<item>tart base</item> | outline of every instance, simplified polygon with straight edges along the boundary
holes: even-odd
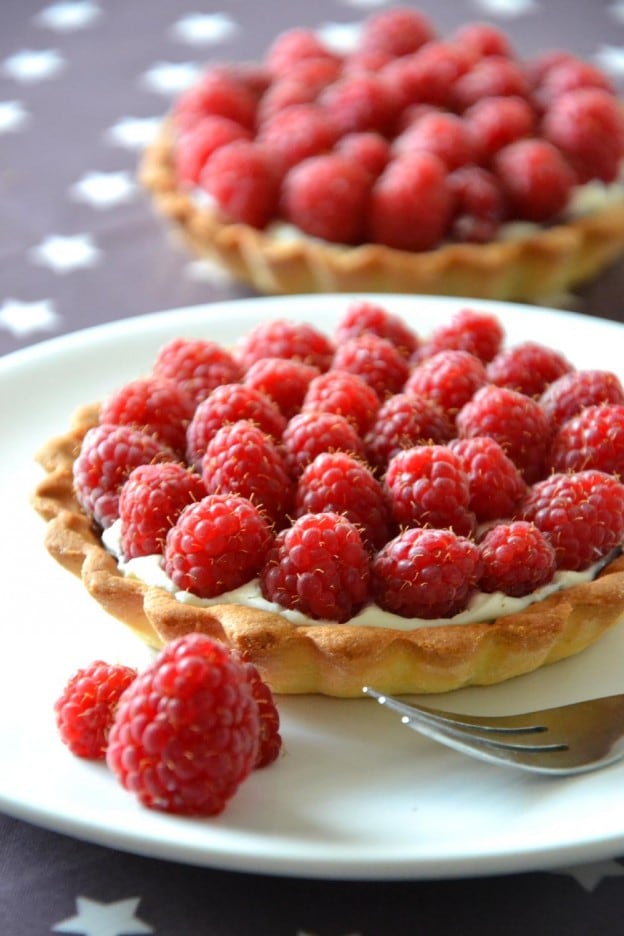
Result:
[[[151,196],[156,209],[178,232],[194,254],[215,261],[233,276],[266,294],[286,294],[328,292],[410,293],[435,295],[468,296],[477,299],[511,300],[546,304],[592,279],[624,254],[624,204],[615,204],[595,214],[543,229],[528,237],[485,244],[449,244],[432,251],[413,253],[370,244],[350,248],[305,238],[287,242],[241,223],[224,223],[215,212],[195,201],[190,194],[178,188],[173,159],[173,138],[169,124],[164,122],[158,137],[145,151],[139,174],[142,183]]]
[[[127,625],[144,641],[155,648],[185,633],[201,631],[245,654],[257,667],[276,694],[318,693],[338,697],[359,697],[365,684],[389,694],[441,693],[470,685],[495,684],[581,652],[624,619],[624,554],[611,561],[595,580],[556,593],[518,613],[485,623],[424,627],[409,631],[341,624],[293,625],[281,615],[238,605],[197,606],[179,602],[171,593],[120,574],[115,558],[103,548],[99,535],[80,508],[73,494],[72,466],[85,432],[97,422],[98,408],[96,404],[79,410],[68,433],[48,441],[36,456],[46,474],[33,493],[33,506],[46,522],[45,545],[52,556],[66,569],[81,578],[86,589],[107,612]]]

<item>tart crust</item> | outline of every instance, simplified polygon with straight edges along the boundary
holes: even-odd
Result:
[[[372,244],[348,248],[305,237],[286,241],[241,223],[225,223],[215,212],[178,188],[173,159],[173,135],[168,121],[164,121],[157,139],[146,149],[140,168],[140,180],[151,196],[158,212],[177,229],[194,254],[216,261],[234,276],[265,294],[283,294],[329,292],[382,292],[464,296],[487,299],[546,303],[592,279],[624,254],[624,203],[615,204],[587,216],[537,231],[528,237],[485,244],[450,244],[431,251],[413,253]]]
[[[624,554],[611,561],[595,580],[556,593],[516,613],[490,622],[417,628],[411,631],[328,623],[295,626],[279,614],[226,604],[203,607],[182,603],[164,590],[124,576],[74,497],[72,467],[86,430],[97,423],[99,405],[82,407],[75,415],[71,428],[62,436],[47,441],[36,457],[46,473],[33,494],[33,505],[46,522],[45,547],[63,567],[81,578],[87,590],[107,612],[127,625],[155,649],[186,632],[202,631],[246,654],[255,663],[276,694],[317,693],[340,697],[359,697],[365,684],[391,694],[439,693],[470,685],[495,684],[581,652],[624,618]]]

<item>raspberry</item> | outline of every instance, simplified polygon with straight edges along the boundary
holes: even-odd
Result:
[[[227,220],[231,222],[241,222],[262,230],[277,214],[280,179],[279,166],[272,154],[254,141],[238,140],[217,149],[207,161],[200,176],[200,187],[212,197]]]
[[[624,404],[606,404],[587,407],[560,426],[553,439],[549,456],[549,463],[551,470],[556,472],[577,471],[584,469],[595,469],[624,478]]]
[[[375,131],[386,137],[392,133],[399,110],[399,102],[391,86],[376,74],[363,71],[347,75],[325,89],[319,97],[319,102],[329,120],[337,127],[339,135],[356,132]]]
[[[459,77],[453,88],[452,95],[455,109],[462,112],[481,99],[504,96],[516,96],[528,98],[531,89],[527,77],[518,63],[504,56],[487,56],[476,62],[471,69]]]
[[[235,356],[244,370],[248,369],[253,363],[261,358],[274,357],[297,360],[316,367],[325,372],[331,364],[334,353],[333,343],[319,330],[307,323],[301,323],[284,319],[274,319],[267,322],[263,322],[251,329],[235,346]]]
[[[383,68],[381,74],[392,87],[399,98],[402,108],[415,104],[430,104],[442,108],[450,108],[453,102],[453,89],[459,77],[467,71],[470,65],[470,59],[456,44],[431,41],[412,55],[393,60]]]
[[[404,130],[395,140],[393,146],[395,153],[399,155],[421,151],[432,153],[444,163],[449,172],[474,161],[476,150],[475,140],[470,125],[458,115],[442,112],[434,112],[423,115]]]
[[[259,671],[253,663],[245,660],[244,665],[245,675],[252,688],[253,696],[257,704],[260,724],[260,735],[257,755],[254,765],[254,769],[266,767],[275,761],[279,755],[282,745],[282,739],[280,733],[280,716],[271,691],[269,687],[261,677]]]
[[[278,534],[260,575],[262,591],[265,598],[289,609],[298,611],[315,619],[345,622],[355,615],[368,601],[369,559],[358,529],[345,518],[332,512],[318,514],[307,514],[297,519],[291,527]]]
[[[514,51],[509,38],[504,31],[486,22],[472,22],[459,27],[454,34],[453,39],[464,51],[469,52],[475,61],[488,56],[501,56],[514,58]]]
[[[278,407],[285,418],[289,419],[299,411],[311,381],[321,373],[318,368],[300,361],[273,357],[266,357],[254,362],[244,375],[243,383],[267,395]]]
[[[401,390],[409,374],[408,363],[399,350],[389,341],[374,334],[366,333],[348,340],[337,347],[332,366],[332,370],[344,370],[358,376],[374,390],[380,400]]]
[[[364,333],[372,333],[391,342],[402,353],[408,357],[415,351],[419,344],[419,337],[399,316],[389,312],[383,305],[365,300],[359,300],[351,303],[337,325],[334,334],[334,339],[337,346],[351,338],[357,337]]]
[[[183,185],[194,186],[199,184],[201,172],[208,158],[220,147],[236,140],[251,139],[251,132],[239,124],[229,118],[217,115],[213,115],[202,118],[200,122],[191,129],[187,130],[177,142],[175,150],[175,162],[177,177]]]
[[[258,708],[244,665],[227,648],[203,634],[195,633],[172,641],[160,653],[152,665],[137,677],[120,704],[110,733],[107,763],[124,788],[136,794],[141,804],[149,808],[182,815],[209,816],[219,814],[253,769],[258,753],[260,727]]]
[[[494,174],[479,166],[465,166],[450,173],[447,180],[453,201],[453,214],[449,231],[453,239],[464,242],[485,243],[493,240],[504,218],[506,206],[501,186]]]
[[[152,369],[154,376],[175,380],[194,401],[195,406],[204,399],[214,389],[222,384],[238,382],[242,376],[242,370],[229,351],[213,341],[201,339],[175,338],[160,348]]]
[[[192,129],[206,116],[219,116],[228,118],[248,130],[253,130],[255,122],[256,98],[246,85],[232,73],[228,73],[224,69],[214,68],[207,71],[196,85],[187,90],[179,97],[173,112],[174,125],[180,134]]]
[[[450,350],[439,352],[427,358],[413,370],[404,387],[404,392],[429,399],[437,404],[451,422],[454,422],[457,413],[476,391],[487,383],[486,369],[480,359],[466,351],[456,350]]]
[[[479,390],[457,415],[456,424],[460,438],[473,438],[477,436],[487,436],[495,439],[518,468],[526,482],[530,484],[543,476],[545,459],[550,438],[551,430],[549,419],[536,401],[516,391],[493,385],[487,385]]]
[[[54,706],[57,727],[62,740],[74,755],[88,759],[105,760],[108,743],[108,736],[119,700],[123,693],[134,680],[137,674],[135,669],[119,664],[111,664],[98,660],[86,667],[80,669],[71,677]]]
[[[607,182],[613,182],[618,174],[620,161],[624,153],[624,122],[618,101],[610,94],[600,89],[582,88],[563,95],[555,100],[544,115],[542,129],[544,137],[560,150],[574,170],[578,182],[583,183],[595,178]]]
[[[140,465],[132,471],[121,490],[119,500],[119,512],[121,523],[121,539],[122,553],[126,559],[162,553],[167,532],[186,505],[204,498],[207,492],[202,479],[181,464],[172,462],[166,463]]]
[[[525,62],[525,68],[532,88],[536,89],[543,81],[551,69],[563,62],[575,57],[569,51],[555,48],[539,54]]]
[[[399,156],[391,161],[372,187],[369,216],[370,235],[374,241],[396,249],[415,251],[431,249],[440,241],[448,226],[452,211],[452,201],[447,179],[446,168],[440,159],[431,153],[421,152]]]
[[[307,513],[333,512],[344,516],[359,529],[365,546],[372,551],[381,548],[389,537],[389,517],[382,487],[365,465],[347,453],[321,453],[305,468],[298,482],[294,514],[299,517]]]
[[[451,438],[452,427],[444,414],[436,404],[429,400],[406,393],[399,393],[390,397],[381,405],[375,422],[365,437],[365,443],[368,461],[383,473],[391,458],[401,450],[429,442],[443,444]]]
[[[181,386],[171,379],[153,376],[132,380],[110,396],[102,405],[100,412],[100,422],[113,425],[128,426],[148,433],[178,453],[183,453],[185,449],[186,429],[194,410],[194,404],[192,399]]]
[[[201,463],[201,471],[207,494],[234,494],[248,499],[265,515],[268,522],[278,527],[284,526],[294,498],[294,486],[287,473],[284,461],[270,437],[248,421],[242,420],[221,427],[209,442]]]
[[[178,590],[189,592],[201,598],[215,597],[245,584],[257,574],[263,563],[272,540],[270,527],[260,512],[248,499],[234,495],[213,494],[185,508],[167,535],[164,553],[164,570]]]
[[[521,506],[521,517],[537,526],[549,539],[555,549],[558,569],[583,570],[606,555],[624,540],[624,485],[612,476],[596,470],[584,470],[573,474],[554,474],[534,485]]]
[[[571,55],[561,61],[552,65],[546,72],[537,87],[535,93],[537,99],[542,107],[546,108],[563,94],[583,88],[597,88],[615,95],[614,85],[600,69]]]
[[[404,7],[395,8],[370,16],[365,21],[360,35],[359,51],[370,52],[382,52],[394,58],[407,55],[416,51],[426,43],[434,39],[435,29],[428,17],[419,11]]]
[[[555,550],[545,535],[532,524],[525,521],[516,521],[506,524],[499,524],[487,532],[479,546],[483,569],[479,582],[480,589],[488,593],[500,591],[509,596],[520,597],[527,595],[551,581],[556,570],[556,561]]]
[[[312,30],[303,28],[294,28],[280,33],[269,48],[265,57],[265,65],[273,77],[287,75],[303,60],[312,59],[325,59],[336,60],[336,56],[328,50],[316,34]]]
[[[252,387],[242,384],[225,384],[216,388],[199,404],[187,429],[187,461],[198,469],[209,441],[224,424],[245,420],[251,421],[276,441],[279,441],[286,425],[286,420],[278,408],[269,397]]]
[[[506,455],[500,444],[490,437],[476,437],[468,439],[454,439],[449,444],[449,448],[460,459],[463,469],[468,477],[470,495],[469,508],[475,513],[477,520],[482,523],[501,518],[511,517],[514,513],[515,509],[527,492],[527,486],[516,466]]]
[[[110,526],[119,516],[119,495],[123,485],[135,467],[157,461],[175,461],[174,452],[149,434],[129,427],[104,424],[92,428],[85,433],[80,452],[73,464],[73,483],[77,500],[87,515],[103,528]]]
[[[342,451],[363,459],[365,455],[363,442],[352,423],[345,417],[339,414],[313,410],[305,410],[293,417],[289,422],[284,432],[282,440],[285,460],[290,474],[293,478],[298,478],[306,466],[322,453]]]
[[[489,164],[497,152],[505,146],[519,139],[532,136],[535,129],[535,114],[529,102],[523,97],[488,97],[479,100],[464,113],[464,119],[470,130],[478,148],[478,161],[485,165]]]
[[[392,515],[396,523],[402,526],[414,526],[451,527],[460,535],[470,535],[474,530],[474,516],[468,509],[470,496],[468,478],[458,457],[447,446],[435,445],[419,445],[399,452],[390,460],[384,481]]]
[[[380,405],[379,399],[374,389],[356,374],[341,370],[331,370],[314,379],[310,384],[303,402],[302,411],[311,410],[341,415],[352,423],[358,434],[363,436],[374,422]]]
[[[264,123],[257,137],[257,141],[274,155],[283,172],[310,157],[321,154],[331,150],[338,136],[338,132],[332,121],[320,107],[310,104],[293,105],[280,111]]]
[[[381,173],[390,160],[392,153],[390,143],[378,133],[373,131],[348,133],[342,136],[335,145],[335,151],[350,162],[355,162],[367,170],[371,176],[376,177]]]
[[[551,348],[532,341],[527,341],[500,352],[487,366],[487,375],[490,381],[498,386],[507,387],[535,398],[539,398],[548,385],[563,375],[573,370],[573,365],[560,353]]]
[[[282,211],[287,220],[308,235],[327,241],[345,244],[356,244],[364,239],[366,219],[372,180],[367,170],[337,153],[331,153],[308,158],[293,168],[285,175],[282,192]]]
[[[314,86],[291,78],[281,78],[270,86],[259,102],[257,118],[259,132],[278,115],[286,109],[295,106],[312,104],[316,99],[318,92]]]
[[[519,140],[501,149],[496,155],[494,161],[494,170],[501,183],[513,217],[540,223],[551,220],[563,211],[569,200],[575,181],[574,174],[559,149],[546,140],[538,138]]]
[[[548,386],[540,399],[540,404],[549,417],[553,426],[558,426],[581,411],[584,407],[601,404],[624,404],[624,389],[618,377],[611,372],[600,370],[580,370],[566,373]]]
[[[493,315],[468,308],[463,308],[452,316],[451,320],[440,325],[435,328],[427,344],[427,350],[430,355],[437,351],[454,349],[467,351],[477,356],[486,364],[498,353],[504,337],[504,332],[497,318]]]
[[[426,619],[449,618],[465,609],[471,596],[475,590],[481,569],[479,550],[475,544],[449,530],[413,528],[404,531],[386,545],[375,557],[372,564],[371,587],[372,594],[379,607],[407,618],[418,617]]]

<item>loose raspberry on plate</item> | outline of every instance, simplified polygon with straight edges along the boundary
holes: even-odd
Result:
[[[532,138],[518,140],[502,148],[495,156],[493,165],[495,173],[500,181],[511,212],[515,218],[541,223],[555,218],[567,207],[575,182],[574,174],[561,150],[545,139]]]
[[[208,493],[200,476],[188,470],[184,465],[173,462],[140,465],[132,471],[121,490],[119,500],[119,513],[121,524],[121,545],[123,556],[127,559],[155,554],[162,554],[167,533],[183,509],[189,504],[202,499]]]
[[[408,358],[419,347],[419,338],[417,334],[401,317],[390,312],[381,304],[365,300],[351,302],[346,311],[339,321],[334,331],[334,340],[336,345],[340,345],[347,340],[365,333],[372,333],[391,342],[402,353]]]
[[[236,495],[212,494],[185,509],[167,535],[164,553],[164,569],[178,590],[187,591],[202,598],[212,598],[245,584],[257,574],[263,563],[272,540],[270,527],[258,508],[245,498]]]
[[[275,357],[298,360],[316,367],[322,371],[327,370],[331,364],[335,350],[332,342],[321,330],[308,323],[297,322],[282,318],[278,318],[258,324],[236,343],[234,354],[244,371],[260,358]]]
[[[280,716],[271,690],[262,677],[254,664],[245,660],[244,665],[245,674],[251,686],[254,698],[258,707],[259,720],[260,724],[258,750],[254,766],[254,770],[268,766],[276,760],[282,748],[282,739],[280,733]]]
[[[231,353],[217,342],[205,339],[175,338],[161,347],[153,364],[152,371],[155,376],[175,380],[193,400],[196,406],[214,389],[221,384],[238,382],[242,377],[242,370]]]
[[[372,186],[369,216],[369,229],[372,241],[401,250],[427,250],[438,244],[447,229],[452,213],[452,199],[447,180],[447,170],[442,160],[430,153],[421,152],[412,154],[404,154],[393,159]]]
[[[299,411],[311,381],[321,373],[317,367],[297,360],[274,357],[266,357],[254,362],[245,373],[243,383],[267,395],[279,408],[285,418],[289,419]]]
[[[309,103],[290,106],[281,110],[263,123],[256,139],[259,143],[273,154],[284,172],[308,158],[331,150],[339,135],[338,131],[331,119],[319,106]]]
[[[243,420],[221,427],[209,442],[201,462],[201,473],[207,494],[234,494],[248,499],[261,511],[271,525],[280,528],[285,525],[287,516],[293,504],[295,490],[294,485],[287,472],[284,460],[270,437],[249,421]]]
[[[450,172],[475,161],[476,149],[476,142],[471,125],[456,114],[442,112],[434,112],[426,114],[418,119],[393,140],[393,149],[397,155],[413,153],[421,151],[431,153],[439,158]]]
[[[285,219],[307,234],[326,241],[347,244],[357,244],[364,238],[371,187],[373,180],[366,169],[336,152],[310,157],[292,168],[285,176],[282,191],[282,209]]]
[[[583,570],[607,555],[624,541],[624,485],[612,476],[596,470],[584,470],[571,474],[554,474],[534,485],[521,505],[520,517],[533,523],[549,538],[556,551],[558,569]]]
[[[245,666],[226,647],[203,634],[195,633],[174,640],[161,651],[153,664],[137,677],[120,704],[110,733],[107,763],[123,787],[136,794],[141,804],[149,808],[183,815],[210,816],[219,814],[253,769],[258,753],[260,726],[258,707]]]
[[[307,513],[331,512],[343,515],[359,529],[365,546],[371,551],[381,548],[388,539],[390,530],[388,510],[382,486],[365,464],[346,453],[330,452],[319,455],[306,467],[298,481],[295,504],[295,516],[301,516]]]
[[[493,173],[479,166],[465,166],[449,174],[447,182],[453,199],[453,213],[449,230],[450,237],[459,242],[485,243],[494,239],[504,218],[506,207],[501,185]]]
[[[563,375],[547,387],[540,399],[540,404],[548,415],[553,426],[558,426],[579,413],[584,407],[602,404],[624,404],[624,389],[618,377],[612,372],[601,370],[576,370]]]
[[[351,422],[359,435],[363,437],[375,420],[380,404],[379,397],[373,388],[361,377],[346,370],[331,370],[311,380],[302,405],[302,412],[313,410],[341,415]]]
[[[69,680],[54,706],[57,727],[62,740],[74,755],[88,759],[105,760],[109,734],[120,698],[137,676],[136,669],[120,664],[111,664],[98,660],[87,666],[79,669]]]
[[[558,351],[534,341],[527,341],[501,351],[487,366],[487,376],[492,383],[502,387],[507,387],[535,398],[539,398],[548,386],[560,377],[572,371],[574,366]]]
[[[289,422],[283,434],[282,441],[285,461],[291,476],[297,479],[308,464],[323,452],[345,452],[363,460],[365,456],[364,444],[353,424],[345,416],[335,413],[308,409],[294,416]]]
[[[232,142],[243,139],[248,140],[252,138],[252,132],[229,118],[218,115],[210,115],[203,118],[200,123],[186,131],[182,136],[176,149],[176,156],[175,160],[177,176],[181,183],[192,187],[199,184],[200,176],[207,159],[220,147]]]
[[[471,399],[475,392],[488,382],[485,367],[479,358],[469,352],[460,350],[448,350],[439,352],[427,358],[412,371],[404,387],[404,392],[423,397],[436,403],[452,424],[460,409]]]
[[[408,55],[434,39],[436,34],[433,24],[427,16],[418,10],[399,6],[370,16],[366,19],[361,32],[358,47],[361,52],[383,52],[393,58]]]
[[[260,574],[263,596],[285,608],[299,611],[314,619],[345,622],[355,615],[367,603],[370,566],[368,554],[358,530],[349,520],[335,513],[328,512],[319,514],[307,514],[297,519],[292,526],[278,534]]]
[[[390,459],[400,451],[422,444],[431,443],[444,444],[452,437],[452,425],[437,404],[429,400],[406,393],[399,393],[390,397],[381,405],[374,423],[364,439],[368,461],[382,474]]]
[[[344,370],[358,376],[374,390],[380,400],[401,390],[409,374],[408,364],[403,354],[388,340],[368,332],[349,339],[337,347],[332,364],[332,370]]]
[[[480,523],[513,516],[516,508],[527,492],[527,486],[518,469],[506,455],[502,447],[493,438],[477,436],[473,438],[450,440],[449,447],[461,460],[462,466],[468,477],[470,494],[469,506]]]
[[[210,440],[224,424],[245,420],[251,421],[276,441],[280,440],[286,425],[286,420],[276,404],[266,395],[253,387],[242,384],[223,384],[215,389],[199,404],[187,429],[186,455],[188,463],[198,469]]]
[[[176,461],[175,453],[152,435],[130,427],[101,424],[88,430],[84,437],[80,451],[73,465],[73,481],[76,497],[84,512],[103,528],[110,526],[119,516],[119,498],[122,487],[134,468],[141,465],[159,461]]]
[[[595,406],[587,406],[560,426],[553,439],[549,455],[549,466],[553,472],[579,471],[585,469],[595,469],[624,478],[624,404],[604,404]]]
[[[467,351],[477,356],[485,363],[489,362],[500,350],[505,335],[500,322],[494,315],[469,308],[462,308],[452,316],[450,320],[435,327],[424,349],[427,354],[432,354],[438,351],[454,349]]]
[[[464,610],[476,588],[481,569],[479,548],[469,540],[449,530],[415,528],[406,530],[393,539],[377,554],[372,563],[371,590],[377,604],[385,610],[409,618],[417,617],[426,619],[449,618]]]
[[[152,435],[162,443],[180,454],[184,453],[186,441],[186,429],[194,410],[194,401],[175,380],[154,376],[149,376],[131,381],[112,394],[103,402],[100,413],[100,423],[122,426],[128,426]]]
[[[193,128],[206,116],[220,116],[225,117],[251,131],[255,126],[256,97],[249,87],[232,72],[217,67],[208,69],[197,83],[183,93],[177,101],[173,111],[173,120],[177,131],[181,134]]]
[[[238,140],[218,148],[206,162],[200,176],[200,187],[214,200],[223,216],[230,222],[240,222],[262,230],[275,216],[278,208],[281,174],[281,168],[274,154],[253,140]]]
[[[508,523],[500,523],[487,532],[479,544],[479,548],[483,569],[479,581],[479,588],[486,593],[500,591],[509,596],[520,597],[530,594],[551,581],[556,570],[556,557],[554,548],[545,534],[532,524],[525,521],[516,521]]]
[[[544,116],[542,130],[544,137],[560,150],[574,170],[578,182],[583,183],[595,177],[607,183],[615,180],[624,151],[624,120],[619,103],[615,97],[601,89],[582,88],[561,96],[550,106]]]
[[[394,522],[403,527],[426,526],[453,529],[458,535],[471,535],[475,529],[475,518],[469,509],[470,494],[468,477],[462,466],[461,460],[446,445],[418,445],[399,452],[390,460],[384,480],[384,485]]]

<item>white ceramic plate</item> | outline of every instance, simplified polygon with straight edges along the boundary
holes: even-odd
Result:
[[[552,867],[624,854],[624,814],[621,807],[624,763],[580,778],[554,780],[486,766],[424,740],[399,725],[394,716],[371,701],[303,697],[280,700],[284,743],[283,757],[272,767],[252,774],[219,818],[199,821],[164,815],[141,808],[102,765],[88,764],[71,756],[56,736],[52,712],[53,701],[76,668],[98,658],[143,665],[149,653],[122,625],[111,619],[85,594],[80,583],[53,562],[42,547],[44,524],[28,505],[29,493],[39,474],[32,456],[44,439],[64,431],[74,407],[98,398],[149,368],[159,345],[175,335],[201,335],[229,343],[259,321],[278,316],[302,319],[330,329],[349,301],[344,295],[250,300],[178,310],[106,325],[40,344],[0,360],[0,498],[4,532],[0,548],[2,587],[0,675],[0,808],[10,814],[80,838],[150,856],[241,871],[334,878],[435,878],[492,874]],[[402,313],[422,335],[466,303],[498,313],[511,343],[530,338],[558,347],[578,366],[599,366],[621,372],[624,328],[616,323],[531,307],[449,299],[377,296],[390,310]],[[579,657],[497,687],[459,691],[445,698],[446,706],[475,712],[520,711],[624,690],[624,630],[620,627]]]

